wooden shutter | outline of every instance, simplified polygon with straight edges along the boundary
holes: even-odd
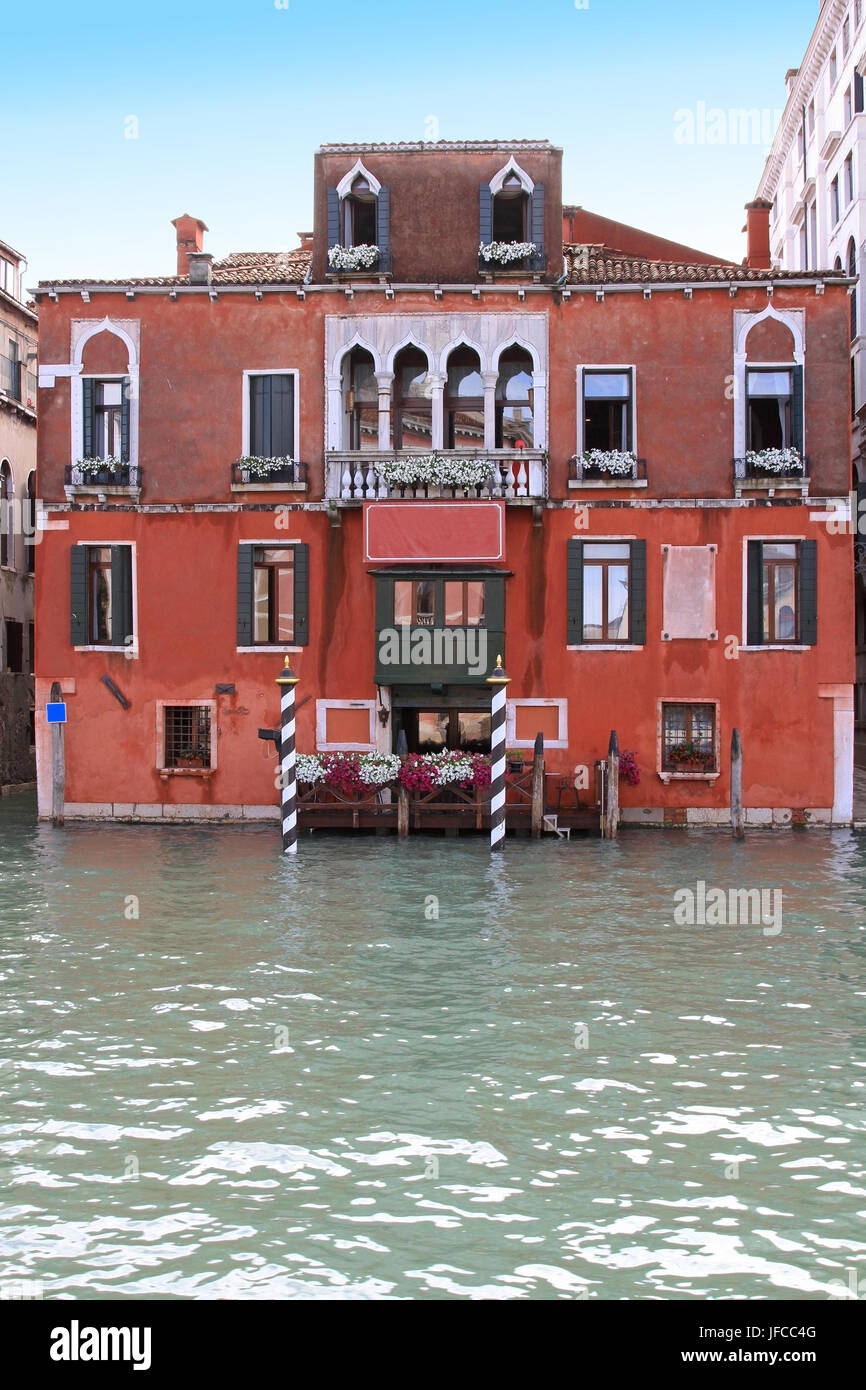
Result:
[[[253,572],[254,546],[250,544],[240,544],[238,548],[237,592],[237,647],[248,647],[253,645]]]
[[[864,79],[860,72],[855,70],[854,79],[854,107],[855,113],[862,113],[864,110]]]
[[[70,552],[70,639],[72,646],[82,646],[87,644],[87,545],[72,545]]]
[[[381,186],[377,201],[377,242],[379,249],[379,268],[383,271],[391,271],[390,215],[390,186]]]
[[[802,365],[798,365],[793,368],[793,384],[791,408],[791,443],[802,455],[804,450],[804,388],[803,369]]]
[[[813,540],[803,540],[799,546],[799,625],[800,631],[799,640],[802,645],[816,645],[818,640],[817,627],[817,542]]]
[[[309,644],[309,545],[297,543],[294,547],[294,645],[304,646]]]
[[[82,403],[83,419],[82,442],[82,458],[94,458],[95,422],[95,383],[93,379],[84,378],[82,382]]]
[[[647,623],[646,602],[647,583],[646,566],[646,540],[635,540],[630,543],[631,554],[630,577],[630,643],[642,646],[646,644],[646,627]]]
[[[271,425],[272,415],[271,376],[255,375],[249,378],[250,406],[249,455],[271,457]]]
[[[583,540],[571,539],[568,543],[567,574],[567,643],[572,646],[583,644]]]
[[[123,463],[128,463],[130,459],[130,403],[131,381],[129,377],[125,377],[122,382],[121,425],[121,458]]]
[[[270,457],[295,457],[294,424],[294,377],[288,374],[281,374],[266,379],[270,382]]]
[[[545,217],[545,187],[543,183],[539,183],[534,186],[530,201],[529,234],[529,239],[535,244],[537,249],[532,261],[533,268],[542,268],[545,262],[544,247]]]
[[[341,244],[340,211],[340,199],[336,187],[328,187],[327,192],[327,218],[328,248]]]
[[[122,647],[127,645],[126,638],[133,636],[132,569],[132,548],[129,544],[111,546],[112,622],[112,645]]]
[[[479,239],[482,244],[489,244],[493,238],[493,200],[489,183],[480,183]]]
[[[763,543],[759,540],[749,540],[747,555],[747,646],[761,646],[764,642],[763,605]]]

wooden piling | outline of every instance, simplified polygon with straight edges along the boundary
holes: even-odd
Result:
[[[397,805],[397,830],[399,838],[407,838],[409,834],[409,797],[407,788],[401,783],[398,790]]]
[[[544,742],[543,735],[540,731],[535,739],[532,781],[531,819],[531,830],[532,838],[538,839],[543,835],[544,799]]]
[[[65,786],[66,779],[64,725],[59,722],[51,725],[52,773],[52,823],[55,827],[64,825]],[[51,685],[50,703],[63,703],[63,696],[60,683],[55,681]]]
[[[732,733],[731,748],[731,826],[734,839],[739,840],[745,839],[745,820],[743,804],[743,779],[742,746],[739,729],[735,728]]]
[[[614,839],[618,838],[620,812],[619,807],[619,750],[617,732],[611,730],[607,763],[607,785],[603,834],[605,839]]]

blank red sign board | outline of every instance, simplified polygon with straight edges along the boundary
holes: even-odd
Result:
[[[370,563],[454,562],[489,563],[505,561],[505,501],[440,501],[407,500],[394,502],[378,501],[364,504],[365,558]]]

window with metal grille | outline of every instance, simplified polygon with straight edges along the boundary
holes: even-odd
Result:
[[[716,710],[713,704],[671,704],[663,704],[662,762],[663,770],[671,772],[717,772],[716,739]]]
[[[166,706],[164,710],[164,767],[169,768],[192,767],[211,767],[211,712],[208,706],[200,705],[174,706]]]

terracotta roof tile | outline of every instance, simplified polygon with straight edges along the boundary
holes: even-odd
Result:
[[[604,285],[611,284],[717,283],[783,281],[788,280],[845,278],[844,272],[831,271],[809,272],[758,269],[729,264],[700,264],[684,262],[654,260],[634,256],[600,245],[565,245],[563,250],[568,284]]]

